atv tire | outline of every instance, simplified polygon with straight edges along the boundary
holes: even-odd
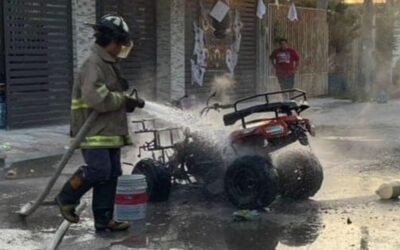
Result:
[[[257,209],[269,206],[275,199],[279,190],[279,181],[277,172],[270,160],[261,156],[244,156],[237,159],[228,167],[224,180],[224,187],[228,198],[234,205],[241,209]]]
[[[278,156],[276,163],[280,182],[280,193],[283,198],[288,198],[296,200],[300,200],[307,199],[315,195],[321,187],[323,180],[323,170],[321,164],[314,154],[306,150],[301,150],[298,149],[285,152]]]
[[[171,175],[168,169],[165,165],[158,161],[151,159],[143,159],[136,164],[132,174],[141,174],[145,175],[147,184],[147,192],[149,196],[149,202],[159,202],[168,201],[170,193],[171,187]]]

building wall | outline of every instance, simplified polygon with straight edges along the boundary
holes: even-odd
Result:
[[[184,0],[157,0],[157,23],[156,27],[157,45],[156,96],[158,100],[165,100],[178,99],[185,94],[185,84],[184,43],[185,39],[184,22],[185,18],[184,13]],[[96,19],[96,0],[72,0],[73,12],[74,69],[75,75],[90,52],[90,48],[93,41],[93,30],[84,23],[95,23]]]
[[[190,84],[190,59],[193,49],[193,20],[198,16],[198,12],[192,10],[198,8],[197,1],[173,0],[157,0],[156,13],[157,62],[156,73],[156,99],[162,101],[168,101],[172,99],[178,99],[186,93],[192,93],[209,92],[207,83],[204,88],[194,87]],[[242,77],[247,76],[252,80],[239,80],[239,85],[231,91],[234,96],[243,89],[246,95],[256,92],[277,89],[278,85],[273,74],[254,70],[256,63],[256,56],[260,51],[260,45],[255,42],[254,32],[259,32],[255,11],[256,1],[244,5],[247,9],[251,8],[248,15],[242,12],[245,27],[243,31],[243,40],[242,47],[247,45],[246,50],[241,51],[242,64],[238,65],[238,72],[249,67],[248,60],[243,62],[243,53],[250,51],[253,55],[250,70],[244,74],[238,74]],[[96,0],[73,0],[73,14],[74,68],[76,73],[90,51],[90,46],[93,42],[93,30],[84,24],[85,22],[94,23],[96,19]],[[303,70],[297,80],[296,87],[303,88],[313,95],[322,95],[327,93],[327,69],[310,72],[311,66]],[[294,37],[301,32],[312,31],[311,29],[296,31],[296,25],[284,23],[282,27],[291,32]],[[269,52],[273,47],[272,43],[268,43],[264,60],[257,60],[258,67],[267,63]],[[283,6],[278,10],[282,15],[282,21],[286,20],[287,8]],[[274,34],[266,32],[266,41],[271,42]],[[313,50],[307,47],[307,58]],[[328,52],[318,47],[322,54]],[[311,16],[307,23],[313,23]],[[320,41],[317,36],[312,39]],[[319,63],[319,67],[326,63]],[[249,43],[245,41],[250,37]],[[304,46],[299,42],[298,46]],[[302,10],[298,11],[301,16]]]
[[[171,98],[175,100],[180,98],[185,95],[185,40],[186,36],[185,29],[185,0],[171,0],[171,32],[170,30],[171,38]]]
[[[327,15],[325,10],[306,8],[297,8],[299,21],[292,22],[287,18],[288,6],[282,6],[278,7],[270,4],[268,10],[268,16],[269,36],[268,41],[269,55],[274,49],[278,47],[276,40],[283,37],[288,39],[289,46],[295,49],[300,54],[300,65],[296,79],[295,88],[299,88],[304,90],[311,96],[319,96],[328,94],[328,45],[329,45]],[[274,70],[270,63],[266,89],[270,92],[280,88],[276,78]]]
[[[72,11],[73,41],[73,48],[74,70],[75,75],[89,54],[91,45],[94,41],[93,36],[93,31],[91,27],[84,24],[87,23],[95,23],[96,19],[96,0],[72,0]]]
[[[156,89],[157,93],[157,99],[165,100],[169,98],[170,89],[169,82],[168,82],[171,76],[170,65],[169,63],[170,59],[170,51],[169,49],[171,45],[171,38],[170,25],[169,25],[171,17],[170,14],[170,5],[169,0],[159,0],[156,8],[157,16],[157,85]]]
[[[157,100],[177,100],[185,94],[185,12],[185,0],[158,0],[157,3],[157,89]]]

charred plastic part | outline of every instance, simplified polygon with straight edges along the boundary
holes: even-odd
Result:
[[[269,159],[264,157],[254,155],[256,156],[244,156],[236,160],[229,166],[225,175],[224,185],[226,194],[232,203],[239,208],[244,209],[260,209],[269,206],[275,199],[279,191],[279,175]]]
[[[307,199],[315,195],[321,187],[323,180],[323,170],[321,164],[314,154],[306,150],[297,149],[284,152],[280,155],[276,161],[276,165],[279,176],[280,186],[280,193],[283,198],[288,198],[298,200]]]
[[[145,175],[147,184],[147,192],[149,196],[149,202],[157,202],[168,201],[170,193],[171,185],[171,175],[166,166],[160,162],[153,159],[143,159],[137,163],[131,174],[141,174]]]

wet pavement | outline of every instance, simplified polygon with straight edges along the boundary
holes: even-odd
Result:
[[[330,129],[321,133],[318,139],[312,141],[313,150],[320,159],[324,167],[325,180],[320,191],[313,200],[298,202],[278,200],[266,211],[262,212],[259,220],[250,222],[233,222],[232,214],[236,209],[223,199],[210,200],[198,189],[186,187],[175,187],[168,203],[152,204],[148,206],[148,217],[146,221],[134,223],[130,232],[111,234],[98,234],[94,232],[90,209],[85,210],[81,223],[71,227],[59,249],[222,249],[336,249],[400,249],[400,240],[397,236],[400,232],[398,225],[400,221],[400,201],[380,201],[373,191],[384,182],[400,178],[399,169],[400,151],[395,139],[390,140],[390,133],[385,136],[379,131],[372,129],[359,135],[347,130],[334,132]],[[23,203],[32,199],[40,191],[47,179],[43,177],[0,182],[0,249],[43,249],[51,241],[57,227],[63,221],[54,207],[44,207],[28,219],[22,219],[15,213]],[[67,177],[63,176],[55,190],[59,189],[61,184]]]

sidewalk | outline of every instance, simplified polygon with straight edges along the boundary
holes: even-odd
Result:
[[[309,101],[311,106],[310,110],[304,112],[304,116],[311,119],[317,126],[329,126],[355,128],[369,128],[392,127],[400,128],[400,100],[394,100],[390,101],[386,104],[379,104],[374,102],[360,103],[354,103],[349,100],[342,100],[330,98],[317,98]]]
[[[69,125],[61,126],[48,126],[39,128],[12,130],[0,130],[0,147],[10,148],[3,152],[6,156],[6,172],[11,170],[16,174],[15,178],[38,177],[49,176],[54,172],[54,168],[59,161],[69,145],[70,141],[69,130]],[[63,173],[73,173],[79,165],[83,164],[83,160],[79,151],[76,151],[74,155],[67,165]],[[136,162],[136,153],[132,153],[132,147],[126,147],[122,152],[123,161],[132,162]]]
[[[63,126],[53,126],[38,128],[28,129],[12,130],[8,131],[4,130],[0,130],[0,145],[7,145],[10,149],[5,152],[6,156],[6,167],[12,169],[19,168],[23,169],[28,167],[32,169],[36,169],[35,166],[47,166],[42,168],[43,172],[52,167],[60,158],[69,142],[69,126],[65,125]]]

